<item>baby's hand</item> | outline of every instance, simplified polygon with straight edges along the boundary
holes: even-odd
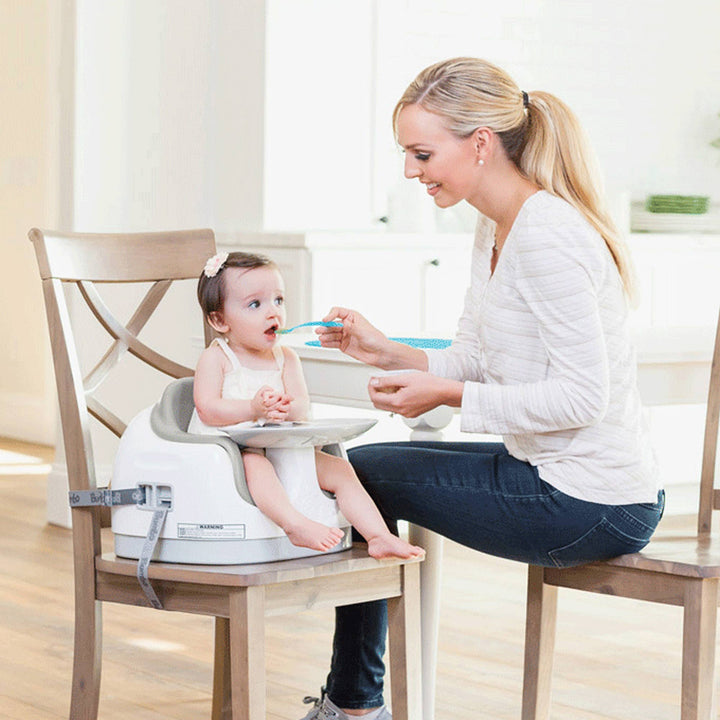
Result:
[[[274,394],[277,394],[268,386],[262,386],[257,392],[251,401],[251,407],[254,419],[258,420],[268,417],[269,402]]]
[[[263,418],[274,421],[280,421],[284,420],[289,411],[292,398],[288,395],[284,393],[280,393],[267,386],[263,386],[256,394],[251,403],[256,419]]]

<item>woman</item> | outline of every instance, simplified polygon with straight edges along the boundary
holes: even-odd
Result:
[[[562,567],[637,551],[646,545],[662,514],[665,494],[658,488],[653,456],[642,421],[634,354],[628,335],[628,299],[632,297],[632,273],[626,250],[602,204],[581,129],[568,107],[547,92],[523,93],[506,73],[482,59],[458,58],[428,67],[414,80],[396,106],[392,119],[398,143],[405,152],[405,176],[421,181],[438,207],[449,207],[464,199],[479,211],[470,285],[454,342],[449,349],[425,351],[390,341],[355,311],[334,307],[325,320],[341,319],[343,327],[320,329],[321,343],[384,370],[412,369],[419,372],[373,377],[368,391],[375,407],[413,417],[442,404],[460,408],[462,431],[502,435],[503,443],[388,443],[354,448],[348,455],[359,477],[387,518],[409,520],[477,550],[528,563]],[[390,718],[382,697],[385,608],[381,602],[339,608],[327,694],[305,718]]]

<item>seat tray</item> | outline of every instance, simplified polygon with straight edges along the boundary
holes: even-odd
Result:
[[[246,422],[219,428],[236,442],[244,447],[271,448],[320,447],[350,440],[362,434],[374,426],[378,420],[372,419],[334,419],[272,423],[261,426],[253,422]]]

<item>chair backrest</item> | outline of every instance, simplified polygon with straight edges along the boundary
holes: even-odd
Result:
[[[702,535],[711,533],[712,511],[720,508],[720,490],[715,489],[715,476],[720,408],[720,316],[719,316],[712,359],[710,380],[707,403],[702,465],[698,519],[698,533]]]
[[[91,490],[97,488],[89,416],[94,417],[119,437],[124,430],[126,423],[98,399],[97,392],[127,352],[165,375],[175,378],[192,376],[194,370],[163,355],[139,339],[139,335],[174,281],[198,278],[207,258],[215,253],[214,233],[208,229],[146,233],[111,234],[77,234],[32,229],[28,234],[35,248],[43,289],[51,342],[70,491]],[[76,341],[67,300],[67,286],[76,286],[90,311],[108,334],[109,347],[97,363],[84,377],[78,352],[80,339]],[[134,283],[150,286],[127,323],[119,320],[104,301],[98,287],[102,283]],[[82,541],[86,552],[93,557],[99,552],[100,513],[95,508],[77,507],[72,510],[74,541],[78,558],[78,541]],[[148,406],[154,398],[143,398]]]

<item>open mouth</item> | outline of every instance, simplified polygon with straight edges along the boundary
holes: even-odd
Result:
[[[440,183],[435,182],[433,183],[428,183],[426,187],[428,194],[434,195],[440,186]]]
[[[279,326],[278,324],[272,324],[267,330],[266,328],[265,334],[271,337],[275,337]]]

